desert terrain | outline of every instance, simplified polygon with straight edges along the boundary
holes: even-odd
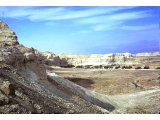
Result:
[[[96,69],[92,69],[64,68],[55,68],[54,72],[63,77],[77,84],[86,88],[103,94],[110,95],[115,95],[129,93],[137,92],[142,91],[155,89],[160,87],[160,82],[159,78],[160,74],[160,70],[133,70],[114,70]]]
[[[129,53],[102,55],[65,55],[59,56],[49,52],[41,52],[33,48],[28,48],[18,42],[18,38],[15,32],[12,31],[7,24],[0,20],[0,113],[3,114],[83,114],[106,114],[119,113],[117,114],[128,113],[152,113],[156,114],[160,113],[160,60],[160,52],[150,53],[142,53],[138,55],[133,55]]]
[[[118,106],[126,107],[125,111],[124,109],[115,110],[113,113],[159,113],[160,108],[158,104],[160,103],[160,98],[159,94],[160,92],[156,93],[156,90],[159,90],[160,86],[160,70],[134,70],[136,69],[128,70],[115,70],[95,69],[88,69],[68,68],[54,68],[54,72],[63,77],[71,81],[92,91],[93,91],[109,96],[112,100],[117,102],[117,104],[121,104]],[[153,108],[152,109],[153,106],[157,106]]]

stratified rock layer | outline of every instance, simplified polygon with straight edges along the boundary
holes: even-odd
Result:
[[[3,22],[0,20],[0,41],[1,45],[2,43],[10,45],[13,45],[18,44],[17,37],[15,34],[15,32],[14,32],[10,29],[9,29],[8,25],[7,25]]]
[[[131,67],[135,66],[135,67],[139,66],[144,67],[146,65],[153,66],[153,68],[159,67],[160,65],[160,53],[158,52],[154,52],[156,53],[140,53],[136,55],[135,54],[125,53],[107,54],[101,55],[103,54],[92,54],[88,55],[76,54],[61,54],[59,55],[61,59],[65,59],[68,63],[69,64],[71,64],[75,66],[101,66],[99,65],[104,66],[112,65],[115,66],[120,65],[121,67],[126,66],[131,66]]]

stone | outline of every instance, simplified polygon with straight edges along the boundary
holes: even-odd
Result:
[[[15,90],[11,83],[8,81],[3,81],[3,82],[0,87],[0,89],[4,94],[8,96],[9,95],[14,95],[15,94]]]
[[[25,53],[24,55],[27,60],[30,61],[34,61],[35,59],[35,55],[32,53]]]
[[[7,103],[9,102],[9,98],[0,91],[0,105],[4,105],[2,104]]]
[[[44,58],[45,56],[45,59],[53,59],[56,55],[50,52],[46,51],[47,52],[41,52],[41,54]]]

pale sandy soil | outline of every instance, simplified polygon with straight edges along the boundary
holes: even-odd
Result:
[[[121,94],[139,92],[137,91],[151,90],[160,87],[158,78],[160,75],[160,70],[117,70],[89,69],[85,69],[65,68],[54,68],[54,72],[63,77],[73,82],[86,88],[103,94],[110,95],[117,95]]]
[[[69,80],[90,90],[93,91],[103,94],[109,97],[111,101],[117,105],[118,107],[113,111],[110,113],[129,113],[134,114],[132,113],[145,114],[160,114],[160,70],[118,70],[88,69],[58,68],[54,68],[54,72],[59,75]]]

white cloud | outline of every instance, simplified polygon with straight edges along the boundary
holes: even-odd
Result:
[[[150,12],[152,11],[138,11],[134,12],[130,12],[120,13],[116,13],[105,15],[93,17],[78,19],[79,20],[75,20],[75,23],[82,25],[90,25],[93,32],[94,31],[103,31],[117,29],[121,28],[123,29],[127,29],[127,27],[128,27],[129,30],[129,27],[128,26],[121,26],[130,20],[135,20],[143,18],[151,17],[153,16]],[[146,27],[147,26],[142,27],[144,26],[138,26],[140,27],[136,29],[145,29]],[[151,27],[155,27],[151,25],[152,26],[148,26],[148,29],[151,29]],[[133,25],[132,28],[130,27],[130,31],[132,29],[135,29]]]
[[[105,24],[97,24],[92,26],[92,30],[95,31],[103,31],[115,29],[119,27],[120,24],[121,26],[122,22],[110,22],[109,24],[109,22]]]
[[[153,16],[151,13],[151,11],[147,10],[149,11],[143,11],[129,12],[116,14],[110,15],[108,19],[113,20],[127,20],[134,19],[145,18]]]
[[[102,31],[116,29],[120,28],[124,30],[137,30],[150,29],[156,26],[151,25],[145,26],[128,26],[130,25],[123,26],[123,24],[124,24],[130,20],[134,20],[142,18],[145,18],[153,16],[149,10],[143,10],[135,11],[131,10],[132,9],[136,7],[92,7],[82,8],[78,10],[75,9],[71,7],[0,7],[0,14],[3,18],[4,17],[19,19],[27,19],[31,21],[37,22],[38,21],[43,21],[46,25],[50,25],[53,26],[57,24],[60,25],[59,21],[64,20],[70,20],[69,23],[71,25],[83,26],[89,29],[80,31],[80,33],[87,33],[93,31]],[[128,12],[127,10],[131,9],[130,10],[132,11]]]
[[[98,7],[90,7],[87,9],[80,10],[70,9],[70,7],[58,7],[40,8],[36,9],[36,7],[3,7],[3,10],[1,7],[0,12],[4,12],[6,15],[6,17],[15,18],[26,17],[26,19],[28,19],[32,21],[43,21],[60,20],[64,20],[73,19],[89,17],[94,16],[106,14],[110,14],[121,10],[131,9],[135,7],[132,7]]]
[[[122,26],[121,29],[126,30],[134,30],[132,31],[136,30],[134,31],[143,30],[154,29],[158,29],[159,25],[158,27],[158,24],[149,24],[151,25],[138,26]]]
[[[92,17],[80,19],[79,18],[76,22],[80,24],[93,24],[102,23],[100,24],[105,23],[111,22],[113,23],[118,21],[118,22],[123,20],[124,22],[128,20],[129,20],[133,19],[132,20],[136,19],[149,17],[154,16],[148,13],[151,11],[140,11],[138,12],[130,12],[122,13],[118,13],[107,15],[97,16],[99,17],[95,16],[97,17]]]
[[[133,7],[107,7],[109,8],[103,7],[91,7],[90,9],[82,10],[74,11],[76,10],[65,10],[64,13],[61,14],[51,19],[63,20],[66,19],[71,19],[84,18],[88,17],[101,15],[105,14],[109,14],[117,11],[128,9],[135,8]]]

